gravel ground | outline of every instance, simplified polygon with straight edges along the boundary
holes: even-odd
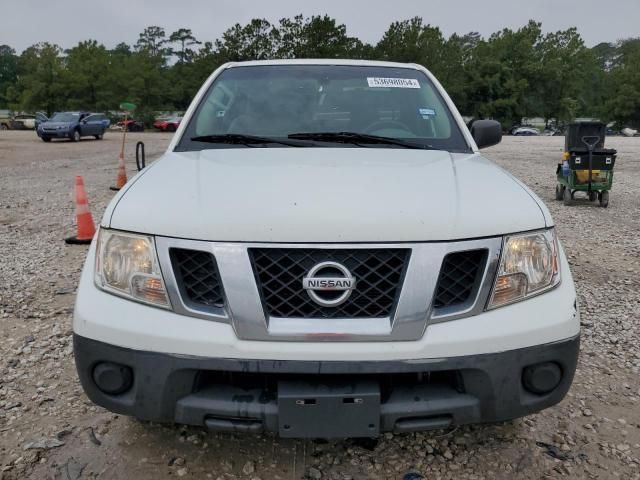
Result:
[[[582,315],[582,351],[574,385],[564,402],[539,414],[503,424],[464,427],[449,431],[383,436],[378,440],[325,442],[282,440],[267,435],[258,437],[209,433],[200,429],[151,424],[112,414],[90,403],[80,388],[73,365],[71,319],[74,293],[87,247],[65,245],[61,239],[73,232],[73,175],[83,174],[94,216],[97,220],[113,193],[107,188],[115,182],[119,136],[110,132],[103,141],[42,143],[33,132],[2,132],[0,139],[0,395],[0,480],[23,479],[136,478],[140,480],[167,478],[256,479],[445,479],[544,478],[548,477],[640,479],[640,329],[636,314],[640,305],[640,216],[640,139],[610,138],[607,144],[620,152],[609,209],[598,208],[595,203],[566,207],[554,200],[554,169],[562,150],[562,137],[508,138],[486,154],[531,186],[550,207],[574,272]],[[170,134],[131,134],[127,156],[130,176],[134,174],[133,147],[136,140],[144,139],[150,161],[162,152],[170,140]]]

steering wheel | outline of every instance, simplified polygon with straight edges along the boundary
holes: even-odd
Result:
[[[382,121],[377,121],[369,125],[364,129],[365,133],[370,134],[374,132],[388,128],[395,129],[401,129],[411,133],[411,129],[405,124],[399,121],[393,120],[380,120]]]

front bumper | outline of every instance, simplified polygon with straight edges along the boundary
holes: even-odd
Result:
[[[37,135],[42,138],[69,138],[70,134],[70,130],[37,130]]]
[[[402,432],[424,430],[471,423],[502,421],[539,411],[561,401],[570,387],[576,367],[579,349],[579,335],[553,343],[496,353],[453,357],[389,361],[335,361],[265,360],[230,358],[204,358],[128,349],[89,339],[76,334],[73,339],[76,365],[83,388],[92,401],[114,412],[133,416],[146,420],[203,426],[215,430],[240,431],[271,431],[294,437],[313,437],[373,436],[384,431]],[[125,392],[115,395],[103,393],[94,380],[95,367],[104,361],[130,368],[132,375],[131,387]],[[550,361],[559,367],[562,375],[557,386],[546,394],[533,394],[523,386],[524,367]],[[366,426],[360,426],[361,416],[350,414],[345,405],[334,404],[322,413],[323,402],[342,396],[363,396],[360,402],[368,408],[365,412]],[[311,397],[314,403],[310,406],[288,405],[290,399]],[[308,409],[296,417],[297,406]],[[290,426],[292,416],[300,423]],[[320,409],[318,415],[314,414],[313,407]],[[285,396],[285,390],[294,394]]]

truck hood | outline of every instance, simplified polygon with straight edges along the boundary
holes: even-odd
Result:
[[[198,152],[169,152],[142,172],[114,198],[104,217],[103,225],[117,229],[165,236],[215,241],[274,242],[393,242],[465,239],[499,235],[546,227],[542,204],[530,191],[509,174],[479,154],[451,154],[447,152],[386,148],[234,148],[205,150]]]

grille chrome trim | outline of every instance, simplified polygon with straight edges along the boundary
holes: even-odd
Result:
[[[195,241],[156,236],[156,245],[161,268],[171,302],[176,313],[230,324],[239,339],[263,341],[349,341],[409,341],[421,339],[430,324],[476,315],[484,311],[494,279],[502,246],[502,237],[465,241],[418,243],[380,244],[285,244]],[[411,249],[397,304],[391,317],[373,318],[288,318],[268,317],[264,310],[249,253],[249,248],[322,249]],[[169,251],[171,247],[205,251],[214,255],[227,302],[224,308],[207,310],[189,306],[182,300],[170,260]],[[440,309],[433,308],[434,295],[443,259],[449,253],[483,248],[489,252],[480,283],[470,301],[464,304]]]
[[[365,248],[343,249],[319,248],[249,248],[249,253],[267,314],[271,317],[324,319],[331,318],[382,318],[392,316],[399,296],[411,252],[410,248],[393,248],[375,249]],[[318,304],[304,287],[305,278],[319,266],[333,264],[346,271],[356,284],[342,302],[331,305]]]

